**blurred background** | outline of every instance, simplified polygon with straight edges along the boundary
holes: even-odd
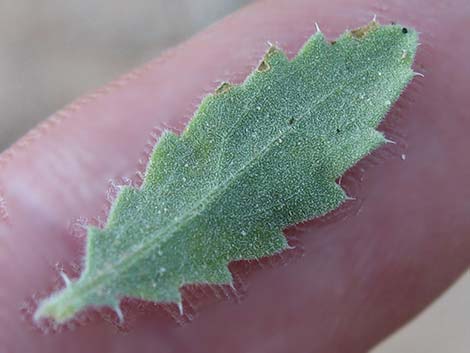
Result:
[[[53,0],[0,0],[0,151],[4,149],[37,123],[81,94],[98,87],[157,56],[166,48],[182,41],[214,21],[250,2],[246,0],[94,0],[66,1]]]
[[[251,0],[117,0],[104,0],[99,3],[95,0],[66,1],[54,0],[0,0],[0,152],[6,148],[27,131],[43,119],[84,93],[98,87],[159,55],[164,49],[180,42],[227,14],[251,2]],[[453,288],[415,320],[379,346],[374,349],[373,353],[412,352],[439,353],[443,352],[470,353],[470,275],[466,274]]]

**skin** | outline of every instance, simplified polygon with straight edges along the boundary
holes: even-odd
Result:
[[[28,134],[0,157],[0,190],[5,204],[0,225],[0,351],[8,352],[364,352],[419,313],[457,279],[470,266],[470,188],[463,185],[470,178],[469,129],[470,44],[466,36],[470,28],[470,4],[465,0],[451,2],[421,0],[387,1],[386,5],[366,0],[334,0],[322,1],[282,0],[258,2],[221,21],[138,71],[71,105]],[[412,26],[422,33],[415,67],[425,78],[416,77],[389,115],[383,128],[396,145],[389,145],[348,172],[343,185],[356,200],[326,219],[310,222],[288,231],[297,250],[275,260],[276,264],[235,264],[232,268],[247,289],[242,301],[218,301],[207,293],[193,311],[185,301],[185,310],[199,315],[190,323],[179,327],[163,308],[131,302],[123,305],[128,327],[126,334],[94,312],[75,322],[75,329],[61,328],[59,332],[45,333],[30,321],[35,299],[49,293],[59,278],[55,263],[65,264],[65,270],[72,274],[70,263],[79,263],[83,252],[83,240],[70,234],[69,223],[80,216],[91,218],[100,214],[109,179],[132,175],[152,127],[183,127],[203,95],[215,89],[221,79],[239,83],[255,66],[267,47],[265,41],[275,42],[292,55],[314,30],[314,21],[318,22],[327,36],[333,39],[345,29],[363,25],[374,15],[383,23],[395,21]],[[115,315],[105,310],[103,314],[115,321]],[[193,296],[203,290],[188,290]]]

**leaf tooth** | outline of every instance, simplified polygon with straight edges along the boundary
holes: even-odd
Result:
[[[215,95],[220,95],[225,93],[231,90],[235,85],[229,82],[222,82],[218,88],[216,88],[215,93]]]
[[[259,63],[257,68],[250,77],[257,74],[255,73],[265,73],[271,70],[275,62],[287,62],[287,58],[284,52],[279,48],[277,46],[270,43],[270,46]]]
[[[374,19],[365,26],[360,27],[356,29],[351,30],[350,32],[353,37],[357,39],[360,39],[366,36],[371,32],[379,28],[380,26],[378,22]]]

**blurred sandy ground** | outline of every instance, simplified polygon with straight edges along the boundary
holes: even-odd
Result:
[[[181,41],[228,13],[250,2],[250,0],[132,0],[89,0],[71,1],[49,0],[0,0],[0,152],[38,122],[80,95],[109,81],[158,55],[163,49]],[[416,320],[375,349],[373,353],[413,352],[439,353],[443,352],[470,353],[470,274],[466,276],[442,298]]]

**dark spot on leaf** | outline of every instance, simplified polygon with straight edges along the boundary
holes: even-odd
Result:
[[[272,45],[271,45],[268,50],[264,56],[257,69],[257,71],[261,72],[265,72],[270,70],[271,69],[271,65],[269,63],[269,58],[280,51],[278,48]]]
[[[270,67],[270,66],[265,59],[263,60],[262,60],[257,69],[258,71],[263,72],[269,71]]]
[[[215,91],[216,96],[217,95],[225,93],[230,90],[233,86],[231,83],[227,82],[223,82]]]
[[[377,21],[371,21],[370,23],[365,26],[357,28],[358,29],[351,30],[351,35],[355,38],[359,39],[363,37],[369,33],[370,32],[376,29],[380,26]]]
[[[408,29],[405,27],[402,28],[402,33],[406,34],[407,32],[408,34]]]
[[[340,133],[341,132],[339,128],[337,128],[336,131],[338,133]]]
[[[294,124],[295,120],[296,119],[292,117],[288,120],[288,124],[290,125]]]

